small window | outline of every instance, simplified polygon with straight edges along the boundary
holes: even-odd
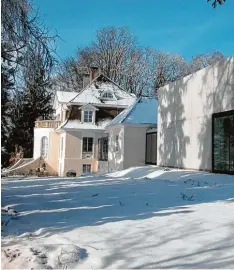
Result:
[[[48,153],[48,138],[45,136],[43,136],[41,140],[41,156],[43,157],[47,157]]]
[[[119,135],[116,135],[115,138],[115,152],[119,151]]]
[[[93,111],[84,111],[84,122],[89,122],[87,123],[93,122]]]
[[[105,92],[104,94],[103,92],[102,98],[108,100],[113,100],[114,99],[114,95],[110,92]]]
[[[91,164],[83,164],[83,173],[91,173]]]
[[[83,140],[83,152],[92,152],[93,150],[93,138],[91,137],[84,137]]]

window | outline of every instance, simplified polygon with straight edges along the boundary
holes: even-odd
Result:
[[[119,149],[119,135],[116,135],[115,138],[115,147],[114,151],[117,152]]]
[[[60,146],[60,158],[63,158],[63,139],[65,138],[61,137]]]
[[[47,157],[48,153],[48,139],[45,135],[43,138],[42,136],[41,143],[41,156],[43,157]]]
[[[88,123],[93,122],[93,111],[85,111],[83,112],[84,114],[83,122],[90,122]]]
[[[91,164],[83,164],[83,173],[91,173]]]
[[[93,150],[93,138],[91,137],[84,137],[83,140],[83,152],[92,152]]]
[[[213,136],[212,159],[212,167],[213,171],[218,172],[223,172],[230,173],[234,174],[234,110],[225,112],[213,114],[212,120],[213,124],[212,131]]]
[[[108,159],[108,137],[104,137],[106,138],[102,138],[98,140],[98,159],[103,161],[107,161]]]
[[[103,99],[109,100],[113,100],[114,98],[113,94],[110,92],[104,92],[102,96]]]

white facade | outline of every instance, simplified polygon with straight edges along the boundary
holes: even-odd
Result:
[[[139,97],[133,104],[123,111],[111,121],[107,128],[109,135],[108,166],[105,166],[103,162],[99,165],[100,170],[103,171],[107,167],[109,172],[113,171],[125,169],[134,166],[144,166],[146,163],[146,136],[148,129],[157,128],[157,115],[156,111],[157,107],[157,101],[155,97],[150,98],[148,97]],[[116,151],[116,138],[118,138],[118,147]]]
[[[211,170],[212,166],[212,114],[225,111],[234,110],[234,57],[230,57],[224,61],[219,62],[212,66],[207,67],[176,82],[167,85],[159,89],[158,96],[159,101],[158,108],[158,138],[157,161],[158,165],[192,169]]]
[[[148,129],[152,127],[154,124],[149,125],[139,124],[133,125],[135,124],[121,124],[113,126],[108,128],[109,132],[109,142],[108,161],[106,164],[102,161],[99,167],[99,172],[109,171],[110,172],[125,169],[134,166],[144,166],[146,163],[146,136]],[[118,149],[116,152],[116,136],[118,136]]]
[[[46,152],[49,152],[49,147],[50,147],[49,143],[50,139],[49,141],[50,132],[53,132],[54,129],[52,128],[34,128],[34,147],[33,158],[36,159],[40,157],[41,156],[41,152],[42,142],[43,137],[46,137],[48,140],[48,151]]]

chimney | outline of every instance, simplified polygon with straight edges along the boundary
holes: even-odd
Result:
[[[92,66],[90,67],[89,68],[89,73],[84,74],[83,79],[83,88],[84,88],[96,78],[99,72],[99,69],[96,67]]]
[[[88,85],[90,81],[88,73],[87,75],[86,73],[83,77],[83,88],[84,88]]]
[[[90,82],[91,82],[97,77],[98,73],[98,68],[93,66],[92,66],[88,69],[90,69]]]

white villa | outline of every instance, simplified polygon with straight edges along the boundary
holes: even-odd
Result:
[[[54,112],[54,120],[39,120],[35,122],[34,135],[34,153],[32,159],[23,159],[9,169],[9,173],[28,173],[42,167],[49,175],[66,176],[67,172],[73,171],[78,175],[86,173],[107,172],[129,167],[135,165],[144,165],[146,162],[146,135],[150,129],[156,128],[156,119],[157,103],[155,98],[136,98],[136,96],[127,92],[114,82],[102,74],[97,74],[93,67],[90,71],[90,81],[87,85],[87,77],[84,81],[84,88],[79,92],[69,92],[57,91],[55,95],[53,104]],[[156,156],[154,156],[152,163],[156,163]],[[156,144],[154,153],[156,154]],[[129,149],[133,150],[129,154]],[[133,153],[134,158],[130,157]],[[138,148],[139,144],[143,146]]]

